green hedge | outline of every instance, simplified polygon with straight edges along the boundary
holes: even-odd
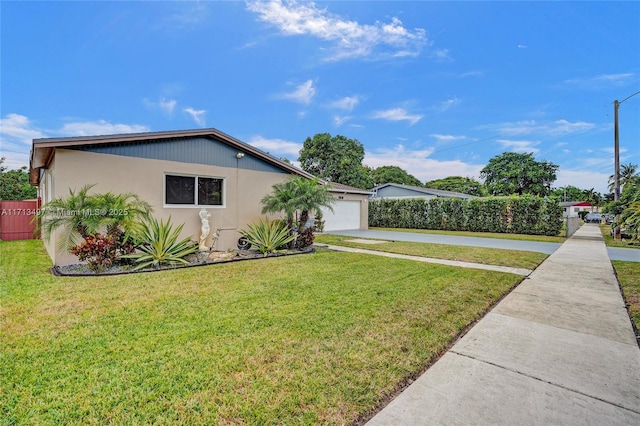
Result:
[[[563,209],[556,201],[533,196],[514,196],[510,197],[487,197],[464,200],[452,198],[414,199],[388,199],[372,200],[369,205],[369,226],[374,227],[443,230],[524,234],[556,236],[561,231],[563,222]]]

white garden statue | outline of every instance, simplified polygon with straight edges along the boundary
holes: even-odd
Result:
[[[200,242],[199,247],[200,251],[208,251],[211,249],[206,246],[206,240],[210,233],[211,229],[209,224],[209,220],[212,215],[204,208],[199,211],[199,216],[201,220],[201,229]]]

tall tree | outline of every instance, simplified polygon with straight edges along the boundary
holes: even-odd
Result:
[[[306,139],[300,152],[299,160],[302,169],[322,179],[359,188],[366,189],[373,187],[373,181],[362,164],[364,157],[364,146],[357,140],[340,135],[332,136],[328,133],[320,133]]]
[[[584,201],[590,202],[589,203],[593,206],[597,207],[603,204],[603,199],[602,195],[593,188],[584,191]]]
[[[8,168],[2,164],[7,160],[3,156],[0,160],[0,200],[18,200],[33,199],[37,197],[37,189],[29,184],[29,174],[26,165],[16,170],[7,170]]]
[[[571,185],[567,185],[567,186],[556,188],[551,191],[550,195],[551,195],[559,199],[560,201],[569,202],[586,201],[586,196],[585,191],[581,189]]]
[[[375,185],[379,185],[387,183],[394,183],[422,187],[421,181],[403,169],[397,166],[382,166],[372,170],[371,174]]]
[[[623,188],[628,183],[632,182],[635,177],[639,176],[638,171],[638,164],[627,163],[620,166],[619,181],[620,187]],[[610,175],[608,180],[609,184],[609,190],[613,192],[615,184],[615,179],[614,175]]]
[[[485,185],[489,193],[496,196],[503,195],[519,195],[528,194],[542,196],[550,195],[551,186],[556,179],[556,174],[558,166],[545,160],[541,161],[536,161],[532,153],[522,153],[506,152],[490,159],[488,164],[481,171],[481,177],[485,179]]]
[[[429,181],[424,184],[425,187],[435,189],[457,192],[477,196],[485,196],[483,188],[481,183],[471,178],[458,176],[450,176],[446,178]]]

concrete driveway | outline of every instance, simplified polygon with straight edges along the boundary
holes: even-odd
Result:
[[[346,230],[344,231],[331,231],[330,233],[334,235],[340,235],[358,238],[364,238],[399,241],[455,245],[466,246],[529,251],[551,254],[555,252],[561,245],[560,243],[525,241],[491,238],[470,237],[447,235],[392,231],[366,230]],[[608,246],[607,252],[611,260],[618,260],[640,262],[640,249],[613,248]],[[598,226],[594,224],[586,224],[583,226]]]

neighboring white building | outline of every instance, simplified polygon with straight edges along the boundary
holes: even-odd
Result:
[[[593,206],[589,203],[584,201],[575,201],[573,202],[560,202],[560,206],[563,207],[564,212],[563,213],[563,217],[577,217],[580,211],[595,212],[599,211],[597,206]]]

